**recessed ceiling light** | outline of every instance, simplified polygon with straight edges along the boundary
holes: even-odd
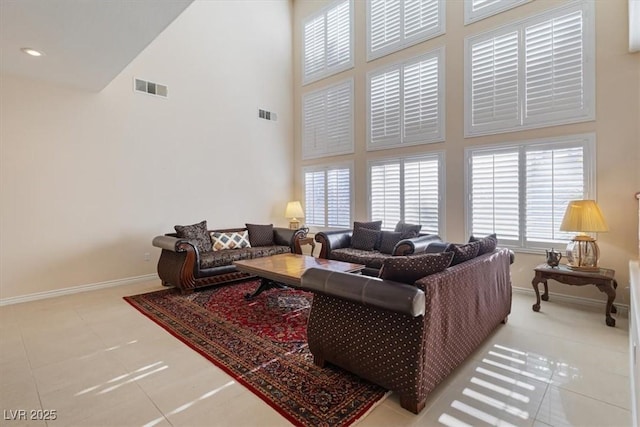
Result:
[[[21,51],[29,55],[33,56],[38,57],[43,55],[43,53],[37,50],[30,48],[21,48]]]

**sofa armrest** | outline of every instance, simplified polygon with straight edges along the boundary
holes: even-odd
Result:
[[[402,255],[400,256],[407,255],[424,253],[427,248],[431,243],[436,242],[442,241],[438,235],[433,234],[431,235],[425,235],[419,236],[412,238],[404,239],[397,243],[394,249],[393,256]]]
[[[296,253],[301,254],[300,245],[298,241],[306,235],[305,231],[301,229],[292,229],[281,227],[273,227],[274,237],[274,244],[284,246],[289,246],[292,253]]]
[[[322,245],[321,251],[319,257],[326,259],[330,259],[331,251],[334,249],[345,248],[350,247],[351,243],[352,229],[342,230],[320,232],[315,234],[315,241]]]
[[[335,272],[317,268],[310,268],[304,272],[301,278],[301,288],[307,290],[324,294],[358,303],[367,306],[371,306],[415,317],[425,315],[425,296],[423,291],[414,286],[351,273]]]
[[[188,243],[188,241],[184,239],[179,238],[170,236],[163,235],[161,236],[157,236],[153,239],[152,244],[155,248],[156,247],[174,252],[180,252],[185,250],[180,248],[183,243]]]

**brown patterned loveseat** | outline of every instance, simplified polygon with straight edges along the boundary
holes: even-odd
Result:
[[[294,230],[266,225],[258,225],[246,224],[246,228],[207,230],[206,220],[200,223],[189,226],[176,226],[177,232],[154,237],[152,245],[162,249],[157,268],[158,274],[164,286],[176,286],[183,293],[191,292],[197,288],[245,279],[251,276],[236,270],[233,261],[256,258],[285,253],[301,253],[299,241],[305,234],[303,230]],[[181,231],[183,237],[178,237]]]
[[[511,310],[510,250],[497,249],[417,280],[413,285],[375,278],[310,268],[302,277],[302,287],[315,293],[307,329],[309,348],[317,365],[323,366],[327,361],[399,394],[401,407],[418,414],[424,407],[430,392],[472,353],[500,323],[504,323]]]

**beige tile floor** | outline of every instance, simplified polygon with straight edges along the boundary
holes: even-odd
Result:
[[[8,306],[0,307],[0,408],[3,412],[0,425],[15,427],[25,425],[74,426],[279,426],[290,424],[266,404],[227,375],[125,303],[121,297],[161,288],[158,282],[151,282],[96,291]],[[617,328],[605,327],[603,310],[559,302],[543,302],[541,313],[531,311],[532,296],[514,292],[512,313],[508,324],[500,327],[472,356],[435,390],[422,413],[417,416],[401,409],[393,393],[360,422],[362,426],[530,426],[627,426],[631,425],[628,357],[627,318],[617,314]],[[21,410],[56,410],[57,421],[10,421],[12,411]]]

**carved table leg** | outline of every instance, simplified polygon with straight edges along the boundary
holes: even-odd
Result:
[[[612,311],[613,302],[616,296],[616,292],[612,283],[607,284],[600,284],[596,285],[600,291],[606,294],[608,298],[607,299],[606,309],[605,313],[607,326],[614,327],[616,323],[614,318],[610,314]]]
[[[612,304],[611,309],[611,313],[617,313],[617,309],[615,305]],[[613,280],[613,284],[614,290],[617,290],[617,282],[614,278]]]
[[[539,290],[538,285],[540,281],[537,275],[536,275],[532,281],[532,285],[536,294],[536,302],[532,307],[533,311],[538,312],[539,312],[540,308],[540,294]]]
[[[541,297],[542,300],[544,301],[548,301],[549,299],[548,288],[548,284],[546,279],[542,282],[544,285],[544,293]]]
[[[259,286],[252,293],[248,293],[243,296],[245,300],[249,301],[255,298],[263,292],[269,289],[276,288],[283,288],[284,286],[274,281],[264,278],[262,278]]]

